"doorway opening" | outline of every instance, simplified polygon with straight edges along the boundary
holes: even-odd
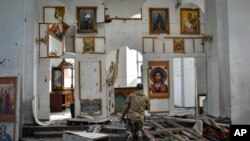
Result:
[[[174,96],[175,114],[178,115],[195,115],[195,110],[196,104],[195,106],[196,96],[196,84],[195,59],[193,58],[174,58],[173,61],[173,69],[174,75],[173,74],[174,84]]]
[[[72,59],[59,59],[55,60],[51,60],[51,89],[49,98],[50,100],[50,121],[51,123],[62,122],[66,122],[66,118],[67,119],[71,118],[73,113],[72,113],[74,109],[74,60]]]
[[[49,121],[49,124],[66,123],[66,119],[71,118],[72,116],[71,109],[73,103],[74,105],[74,71],[74,59],[67,58],[63,59],[59,58],[55,58],[51,59],[40,59],[39,62],[38,85],[38,99],[37,116],[38,120],[43,121]]]
[[[130,49],[127,47],[121,47],[120,49],[119,60],[118,71],[118,75],[116,80],[114,84],[115,91],[114,102],[114,110],[113,112],[117,113],[121,112],[123,106],[128,95],[133,92],[137,90],[135,88],[138,83],[143,83],[143,68],[143,58],[141,54],[141,53],[136,50]],[[111,62],[115,62],[116,52],[117,51],[112,51],[107,55],[106,60],[107,68],[106,66],[107,73],[110,70],[109,65]]]
[[[189,57],[187,58],[174,58],[173,61],[173,68],[174,90],[174,99],[175,111],[175,115],[183,116],[190,115],[196,115],[201,114],[196,110],[202,110],[203,104],[203,100],[206,98],[204,97],[199,96],[206,91],[206,81],[205,58],[203,57]],[[197,109],[200,108],[202,109]]]

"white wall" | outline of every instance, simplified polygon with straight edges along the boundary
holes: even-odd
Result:
[[[181,62],[181,58],[174,58],[173,61],[173,70],[174,74],[173,72],[174,84],[174,105],[179,107],[183,107],[182,98],[183,100],[182,83],[182,71],[184,71],[180,68],[182,68]]]
[[[110,16],[112,18],[116,17],[123,18],[129,18],[136,14],[140,14],[141,12],[142,4],[146,1],[144,0],[112,0],[104,0],[105,6],[109,10],[106,10],[106,14]]]
[[[38,118],[44,120],[49,120],[50,118],[50,96],[52,79],[51,68],[51,59],[41,59],[39,60],[38,75],[38,109],[37,114],[38,112]]]
[[[175,106],[184,107],[195,107],[195,96],[196,92],[195,71],[195,67],[194,58],[175,58],[173,59],[174,71],[173,75],[174,79],[174,102]]]
[[[106,118],[109,116],[108,109],[110,105],[108,103],[108,95],[106,85],[106,60],[105,55],[101,54],[97,55],[85,54],[87,55],[77,54],[72,58],[76,60],[74,61],[77,62],[74,67],[75,73],[75,89],[74,93],[75,101],[75,114],[76,116],[80,114],[80,108],[79,89],[84,85],[79,86],[79,77],[80,73],[84,73],[89,70],[84,69],[83,70],[81,65],[81,72],[79,72],[79,68],[78,61],[81,64],[92,62],[97,62],[101,61],[101,69],[97,71],[101,71],[101,75],[102,75],[101,79],[102,81],[97,85],[102,85],[102,91],[97,93],[92,94],[88,94],[83,97],[85,99],[102,99],[102,114],[100,115],[96,115],[97,118]],[[81,79],[86,82],[88,82],[88,81],[93,84],[93,80],[89,79],[87,80],[83,79],[84,77],[83,78],[81,74]],[[94,76],[99,78],[100,76],[99,74],[98,76]],[[99,92],[99,88],[98,86],[98,90]],[[84,95],[84,93],[81,94]]]
[[[195,67],[194,58],[184,58],[183,61],[184,67],[183,65],[184,73],[183,71],[184,83],[184,107],[195,107],[195,96],[196,92],[195,88],[196,90],[195,80],[196,76],[195,78]]]
[[[230,79],[231,87],[231,114],[232,124],[250,124],[250,111],[249,106],[250,96],[249,98],[250,88],[249,86],[250,82],[250,76],[249,71],[250,73],[249,60],[249,54],[250,48],[249,50],[250,39],[249,41],[250,30],[249,26],[250,20],[249,16],[250,10],[249,8],[250,2],[249,0],[236,0],[238,1],[231,0],[227,0],[228,8],[228,27],[229,43],[230,65],[230,75],[231,81]]]
[[[18,0],[14,0],[10,1],[6,0],[2,0],[0,7],[1,11],[0,16],[1,19],[0,24],[0,33],[2,33],[0,37],[0,62],[4,61],[0,66],[0,75],[10,75],[14,76],[19,75],[20,77],[20,99],[17,99],[17,103],[21,103],[20,111],[22,111],[19,118],[19,112],[17,112],[16,117],[16,140],[20,139],[19,138],[19,131],[22,132],[22,126],[17,126],[26,123],[32,123],[33,115],[29,113],[32,111],[31,102],[34,94],[36,90],[36,82],[33,80],[36,78],[35,73],[36,60],[35,57],[35,31],[37,21],[36,8],[36,1]],[[17,105],[17,110],[18,110],[20,105]]]
[[[206,34],[213,36],[213,43],[206,43],[207,56],[207,77],[208,75],[207,82],[207,100],[208,114],[214,116],[230,117],[230,94],[229,59],[228,37],[227,24],[227,11],[224,9],[227,9],[226,1],[208,0],[210,1],[206,1]]]
[[[205,11],[205,7],[204,6],[205,2],[204,1],[206,0],[182,0],[182,4],[189,3],[194,3],[198,6],[199,6],[202,11],[204,12]]]
[[[114,20],[110,23],[105,24],[105,30],[106,44],[105,44],[107,52],[112,51],[110,50],[118,49],[123,46],[127,46],[131,49],[135,49],[139,51],[141,51],[141,38],[143,35],[143,26],[142,21],[139,20],[135,21],[118,21]]]
[[[127,66],[126,70],[127,76],[127,86],[130,87],[135,87],[137,84],[137,51],[135,50],[130,50],[128,47],[127,49],[127,53],[126,60]]]
[[[204,93],[202,94],[206,93],[206,77],[207,73],[206,72],[206,58],[204,57],[196,57],[195,59],[195,63],[197,78],[197,94],[201,94]]]

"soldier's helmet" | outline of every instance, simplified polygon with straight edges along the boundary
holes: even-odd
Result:
[[[143,88],[143,84],[139,83],[138,83],[136,87],[138,90],[142,90]]]

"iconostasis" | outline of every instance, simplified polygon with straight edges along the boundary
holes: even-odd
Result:
[[[155,101],[164,99],[168,106],[162,111],[169,111],[172,99],[172,66],[172,59],[176,56],[180,57],[201,55],[205,53],[204,44],[202,33],[204,30],[204,15],[200,14],[203,12],[197,6],[189,5],[175,9],[175,4],[168,2],[162,2],[148,1],[143,4],[140,10],[141,18],[122,17],[114,16],[116,14],[112,12],[112,18],[107,15],[110,11],[116,11],[112,7],[112,3],[107,2],[108,6],[101,2],[97,1],[82,3],[74,1],[69,5],[58,4],[58,6],[50,6],[50,2],[44,3],[41,14],[42,19],[39,25],[39,36],[37,40],[39,47],[38,55],[40,59],[52,58],[64,58],[69,55],[76,63],[74,67],[75,77],[75,87],[74,96],[78,105],[83,105],[76,108],[76,114],[84,113],[89,114],[93,114],[93,112],[88,113],[84,106],[83,102],[87,100],[93,101],[94,107],[102,106],[96,109],[105,110],[97,113],[102,114],[107,114],[106,109],[106,97],[108,97],[106,86],[106,65],[105,58],[107,53],[113,50],[118,49],[122,46],[128,46],[142,53],[144,59],[143,71],[146,72],[144,77],[145,93],[148,93],[149,98]],[[149,89],[153,86],[154,77],[156,70],[164,76],[163,88],[166,84],[168,88],[159,94],[151,93]],[[156,106],[152,111],[160,108]],[[154,106],[162,102],[156,102]],[[99,104],[95,101],[101,101]]]

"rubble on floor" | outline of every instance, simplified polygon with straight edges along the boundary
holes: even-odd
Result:
[[[171,117],[166,115],[162,115],[150,114],[152,115],[145,118],[145,123],[143,129],[143,135],[144,141],[185,141],[189,140],[196,141],[229,141],[229,124],[224,124],[229,122],[227,118],[224,122],[222,118],[219,119],[220,123],[216,122],[218,119],[207,117],[197,117],[185,116],[185,118]],[[64,130],[61,130],[61,126],[53,128],[60,130],[60,135],[53,136],[51,134],[51,137],[61,137],[61,141],[64,133],[69,132],[67,131],[81,133],[82,137],[90,133],[100,133],[109,135],[109,141],[126,141],[125,125],[124,123],[120,123],[118,115],[113,115],[113,117],[105,119],[97,119],[87,115],[83,115],[76,118],[70,119],[68,120]],[[74,130],[72,129],[79,129],[74,127],[86,127],[79,131]],[[48,129],[50,127],[44,127],[48,132],[53,131]],[[35,131],[34,133],[29,133],[35,135]],[[66,127],[71,127],[67,129]],[[50,141],[50,139],[47,140]]]
[[[146,135],[152,140],[165,141],[173,141],[171,140],[182,141],[188,140],[203,141],[207,140],[212,141],[225,141],[229,140],[229,125],[227,124],[223,124],[215,122],[216,121],[211,118],[205,117],[201,117],[193,119],[186,119],[173,117],[163,116],[153,115],[147,122],[152,123],[150,124],[154,125],[153,130],[143,130]]]
[[[109,124],[111,122],[110,118],[102,119],[97,119],[92,117],[88,115],[81,115],[76,118],[72,118],[67,120],[67,125],[84,125],[99,124]]]
[[[182,118],[165,116],[153,114],[149,117],[147,117],[144,125],[143,132],[146,137],[145,141],[149,140],[160,141],[184,141],[188,140],[199,141],[225,141],[229,140],[229,124],[223,124],[215,122],[212,118],[206,117],[196,117]],[[125,133],[125,127],[118,121],[112,121],[111,124],[106,125],[102,125],[100,132],[110,134],[110,136],[116,134],[121,134]],[[82,118],[78,118],[77,121],[85,122],[85,120],[92,121],[99,121],[91,118],[90,119]],[[91,127],[94,128],[96,127]]]
[[[109,141],[110,139],[109,134],[98,133],[88,132],[76,132],[66,131],[63,135],[63,140],[66,141],[81,141],[79,140],[86,141]]]

